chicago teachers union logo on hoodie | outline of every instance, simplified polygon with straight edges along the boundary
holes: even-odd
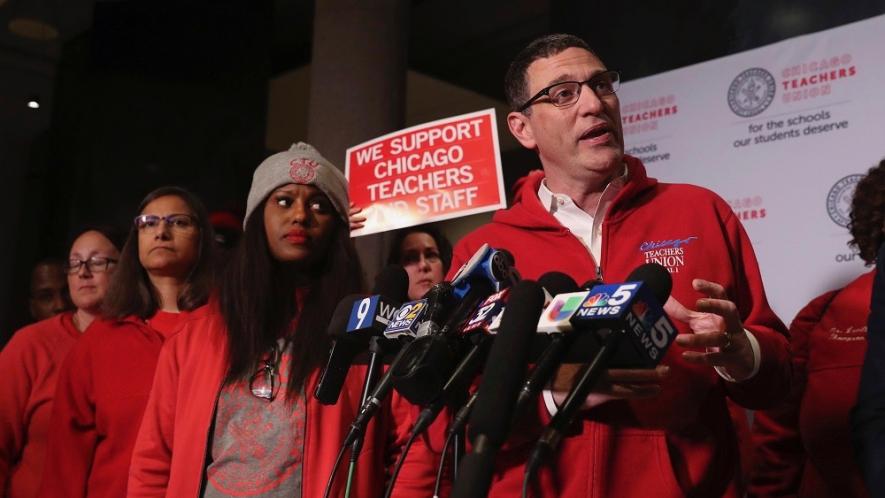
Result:
[[[699,239],[697,236],[690,236],[683,238],[677,238],[662,240],[654,240],[642,242],[639,247],[641,253],[645,263],[656,263],[662,265],[671,273],[679,273],[680,269],[685,266],[686,250],[691,243]]]

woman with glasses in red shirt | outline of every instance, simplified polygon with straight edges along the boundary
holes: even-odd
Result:
[[[134,220],[103,306],[103,315],[72,349],[60,372],[53,411],[48,454],[40,493],[41,497],[124,497],[132,449],[150,389],[160,347],[207,299],[211,283],[211,258],[214,241],[205,208],[196,196],[179,187],[163,187],[148,194],[139,206],[138,215]]]
[[[119,258],[119,249],[122,245],[122,235],[112,228],[95,226],[80,230],[70,246],[69,258],[64,264],[71,300],[76,308],[28,326],[17,332],[0,354],[0,422],[0,496],[11,498],[30,498],[36,496],[42,474],[51,414],[59,368],[75,343],[98,315]]]

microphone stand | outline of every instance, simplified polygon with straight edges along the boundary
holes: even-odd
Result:
[[[452,372],[436,399],[423,408],[412,427],[411,433],[391,476],[384,498],[391,496],[393,487],[406,456],[414,440],[427,430],[446,405],[456,411],[467,403],[469,382],[482,365],[487,356],[491,341],[490,337],[479,335],[473,335],[471,341],[473,345]],[[464,451],[463,424],[460,429],[451,433],[454,437],[453,457],[457,466]],[[446,456],[446,449],[449,442],[447,437],[440,463],[440,469],[444,464]],[[442,471],[438,470],[438,478]]]
[[[602,376],[617,348],[623,333],[619,330],[611,330],[601,337],[601,347],[590,363],[583,366],[578,375],[578,379],[562,405],[543,432],[528,460],[524,471],[523,494],[524,498],[532,479],[538,469],[553,453],[561,441],[564,432],[573,422],[587,397]]]
[[[369,360],[365,379],[359,406],[362,406],[366,401],[371,391],[380,372],[382,363],[381,360],[382,353],[381,340],[380,336],[372,336],[369,341],[368,349],[369,355]],[[345,489],[345,498],[349,498],[353,482],[353,478],[357,461],[361,451],[364,440],[365,433],[361,432],[351,446],[351,450],[347,481]]]

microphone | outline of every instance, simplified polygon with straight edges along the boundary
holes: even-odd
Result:
[[[488,345],[491,341],[492,335],[496,333],[491,330],[492,325],[499,324],[512,288],[506,288],[501,291],[491,295],[480,305],[472,317],[462,329],[461,336],[470,341],[472,345],[446,381],[441,390],[432,402],[421,411],[412,429],[412,434],[419,434],[428,428],[447,403],[451,402],[452,397],[467,391],[469,384],[485,360],[488,352]]]
[[[439,314],[431,313],[426,325],[430,339],[411,346],[403,361],[395,368],[392,364],[390,370],[396,390],[410,402],[422,406],[432,402],[443,389],[454,367],[456,354],[459,345],[454,343],[455,331],[461,330],[463,324],[476,309],[479,303],[493,293],[509,286],[517,277],[512,265],[513,259],[509,252],[490,248],[485,243],[464,266],[460,268],[450,284],[455,302],[453,307],[450,300],[438,308]]]
[[[507,253],[491,249],[485,243],[459,270],[451,283],[443,282],[432,287],[428,292],[402,320],[398,320],[405,305],[396,312],[394,319],[384,333],[387,338],[409,335],[413,329],[416,338],[400,350],[358,413],[345,440],[345,445],[352,444],[363,430],[395,383],[398,392],[410,402],[423,405],[433,400],[432,395],[440,392],[454,362],[450,345],[446,341],[453,323],[461,323],[476,305],[477,301],[492,293],[497,286],[504,287],[514,278],[515,272],[512,268],[512,257]],[[447,315],[449,320],[442,325]],[[508,257],[511,265],[507,267]]]
[[[621,361],[641,367],[654,367],[664,355],[676,334],[676,329],[663,311],[660,302],[665,301],[672,288],[672,279],[667,269],[655,263],[648,263],[637,268],[628,278],[628,283],[599,285],[592,288],[574,310],[569,310],[571,323],[577,328],[597,332],[586,336],[595,338],[599,343],[599,350],[590,362],[584,366],[577,376],[577,380],[562,405],[544,430],[526,464],[524,488],[541,464],[556,448],[598,379],[611,364],[616,352],[621,354]],[[625,335],[630,339],[626,344],[620,340]]]
[[[559,340],[562,334],[552,335],[550,343],[540,356],[526,383],[521,391],[514,409],[515,413],[544,386],[555,368],[560,364],[568,343]],[[484,301],[474,316],[466,325],[464,331],[467,332],[479,329],[494,335],[498,332],[503,314],[506,308],[506,295],[502,295],[507,289],[499,293],[494,294]],[[577,285],[571,277],[561,272],[547,272],[537,280],[544,290],[545,299],[543,304],[547,306],[553,298],[551,294],[556,295],[577,290]],[[466,424],[476,400],[477,392],[474,392],[465,405],[461,407],[452,419],[447,432],[447,437],[461,430]]]
[[[604,283],[602,279],[600,278],[593,278],[595,279],[590,279],[581,284],[580,289],[588,290],[597,285],[600,285]]]
[[[403,341],[412,340],[398,351],[388,369],[380,379],[366,399],[353,422],[343,444],[347,446],[356,441],[368,423],[380,407],[383,400],[394,386],[395,374],[402,376],[407,374],[418,363],[418,357],[432,353],[439,356],[439,349],[433,347],[432,341],[435,335],[424,323],[431,319],[440,320],[440,315],[449,307],[453,298],[451,284],[445,282],[434,285],[421,299],[404,303],[395,313],[384,333],[385,338]],[[419,330],[426,332],[419,336]]]
[[[514,258],[509,251],[502,249],[493,249],[485,242],[473,255],[468,261],[461,266],[452,279],[452,284],[458,297],[463,299],[464,295],[471,291],[474,280],[478,278],[495,283],[495,291],[499,291],[506,287],[512,286],[519,280],[519,276],[514,267]]]
[[[451,312],[452,308],[456,305],[458,298],[455,294],[453,285],[448,282],[441,282],[436,284],[427,292],[423,298],[427,303],[427,309],[426,316],[420,324],[416,332],[417,336],[434,335],[438,333],[442,327],[444,318]]]
[[[394,313],[383,332],[384,337],[388,339],[397,339],[403,337],[407,339],[416,337],[418,333],[418,328],[423,322],[428,310],[428,303],[426,299],[420,299],[403,303]]]
[[[484,497],[488,492],[497,451],[506,439],[510,426],[509,418],[501,415],[511,413],[516,400],[519,387],[524,377],[536,324],[543,306],[544,293],[538,282],[523,280],[514,285],[510,295],[510,303],[503,315],[499,332],[490,350],[474,409],[470,419],[470,432],[474,450],[463,458],[451,497],[456,498]]]
[[[460,327],[462,323],[475,309],[479,302],[491,294],[513,285],[519,280],[519,276],[514,267],[514,258],[508,250],[490,248],[487,244],[483,244],[465,264],[458,271],[452,279],[453,290],[456,297],[460,299],[457,306],[441,331],[445,334]]]
[[[384,331],[384,336],[389,339],[394,339],[402,337],[410,338],[436,334],[439,330],[439,323],[443,314],[451,307],[454,300],[452,285],[447,282],[441,282],[430,288],[421,299],[406,302],[395,312],[394,316]]]
[[[489,334],[497,333],[501,318],[505,308],[509,294],[511,288],[506,288],[501,291],[488,296],[479,306],[476,311],[465,324],[461,331],[462,335],[473,333],[482,332]]]
[[[517,413],[541,391],[553,375],[556,369],[562,362],[569,347],[573,342],[573,334],[558,329],[553,332],[549,333],[550,341],[547,346],[537,360],[534,367],[519,393],[515,407]],[[577,284],[571,277],[559,272],[549,272],[541,277],[539,281],[545,289],[557,296],[571,293],[577,289]],[[542,314],[542,320],[546,317],[551,317],[552,310],[550,306],[555,298],[551,298],[551,302]],[[552,309],[562,310],[562,305]]]
[[[321,373],[314,395],[322,404],[331,405],[337,403],[344,381],[356,355],[368,348],[369,339],[373,336],[378,336],[386,329],[408,289],[408,276],[401,266],[391,265],[384,268],[376,278],[373,294],[369,296],[351,295],[342,300],[336,308],[327,330],[333,341],[326,365]]]
[[[415,331],[416,340],[404,348],[403,353],[399,360],[392,363],[388,371],[389,376],[388,380],[399,393],[413,404],[425,404],[436,394],[444,382],[454,363],[454,353],[442,332],[441,324],[452,309],[455,299],[452,286],[449,282],[441,282],[430,289],[425,298],[424,312],[416,316],[412,326]]]
[[[620,368],[654,368],[665,354],[677,333],[676,329],[663,310],[662,304],[668,299],[672,288],[672,278],[667,269],[656,263],[647,263],[636,268],[630,275],[626,283],[594,286],[586,299],[570,318],[575,329],[591,329],[606,334],[610,331],[615,331],[628,338],[614,350],[609,366]]]
[[[362,349],[362,342],[356,338],[351,339],[341,332],[345,330],[351,315],[351,311],[359,301],[363,299],[363,295],[356,294],[345,297],[338,303],[329,323],[327,331],[328,335],[334,338],[326,364],[321,373],[313,396],[323,404],[336,404],[345,378],[348,372],[353,359]]]
[[[550,296],[569,292],[573,292],[579,289],[574,279],[568,275],[564,273],[556,271],[552,271],[544,274],[538,279],[538,282]],[[545,308],[549,301],[553,298],[545,299]]]

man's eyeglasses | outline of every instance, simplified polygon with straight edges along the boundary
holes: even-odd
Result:
[[[188,214],[173,214],[162,216],[148,214],[144,214],[136,217],[134,221],[136,227],[141,231],[148,230],[152,230],[160,226],[161,222],[165,222],[166,225],[177,231],[186,232],[193,231],[196,227],[196,218]]]
[[[64,267],[65,272],[69,274],[74,274],[78,273],[81,267],[85,266],[89,272],[102,272],[107,271],[111,264],[116,264],[119,260],[111,258],[94,256],[86,260],[72,259],[65,262]]]
[[[279,365],[281,356],[281,352],[279,346],[275,345],[267,356],[263,359],[259,368],[252,376],[249,381],[249,391],[256,397],[265,399],[271,402],[275,399],[279,391],[280,385],[280,380]]]
[[[557,83],[544,88],[527,101],[518,111],[523,112],[538,100],[546,96],[549,102],[556,107],[567,107],[577,102],[584,84],[590,87],[599,98],[614,94],[619,88],[620,75],[617,71],[610,70],[598,74],[585,81],[569,81]]]

